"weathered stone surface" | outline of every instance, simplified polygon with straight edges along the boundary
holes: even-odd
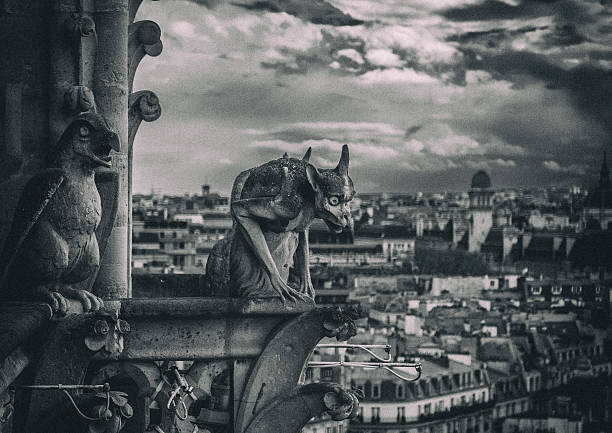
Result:
[[[145,55],[154,57],[160,55],[163,49],[163,45],[161,41],[161,29],[155,22],[146,20],[133,23],[129,25],[128,46],[128,86],[130,93],[132,90],[134,77],[139,64]]]
[[[231,199],[231,210],[235,227],[229,240],[223,240],[213,249],[212,260],[206,269],[210,279],[209,285],[219,292],[224,284],[229,284],[233,296],[260,297],[278,297],[283,300],[306,301],[314,302],[314,290],[310,279],[309,262],[308,229],[314,218],[322,218],[333,231],[339,232],[346,228],[352,229],[353,224],[349,203],[355,193],[348,173],[349,155],[346,144],[336,169],[318,170],[309,163],[310,148],[302,160],[285,156],[241,173],[234,182]]]
[[[131,270],[129,261],[130,229],[128,225],[130,199],[128,189],[128,127],[127,123],[128,99],[128,69],[126,60],[128,56],[128,19],[129,0],[104,0],[95,2],[95,10],[94,17],[98,39],[92,88],[94,93],[98,110],[107,120],[110,126],[118,135],[122,144],[121,152],[113,156],[113,171],[117,172],[119,188],[117,192],[117,211],[115,221],[93,290],[96,295],[104,299],[114,299],[128,297],[130,293]]]
[[[327,336],[334,336],[340,340],[346,340],[356,334],[356,328],[353,320],[358,317],[359,312],[344,312],[338,309],[319,309],[304,314],[283,325],[270,338],[263,351],[251,368],[247,382],[242,390],[234,390],[242,395],[235,421],[235,431],[242,432],[255,416],[278,396],[287,395],[295,388],[305,365],[315,347],[321,339]],[[330,327],[335,330],[348,328],[348,332],[330,332]]]
[[[98,312],[85,314],[71,315],[46,328],[44,333],[37,334],[37,349],[36,367],[27,381],[28,385],[83,384],[88,366],[97,357],[101,359],[115,359],[123,345],[121,341],[127,326],[119,322],[115,312]],[[57,411],[65,405],[66,397],[60,393],[19,388],[16,394],[16,404],[15,425],[16,431],[36,432],[47,433],[50,420],[57,418]],[[75,390],[72,395],[79,397],[83,391]],[[91,344],[102,337],[104,344]]]
[[[314,417],[327,413],[335,420],[339,421],[357,416],[359,407],[358,399],[355,392],[342,389],[339,385],[330,383],[310,384],[295,388],[291,393],[277,397],[272,403],[258,414],[244,431],[244,433],[299,433],[307,422]]]
[[[24,190],[0,259],[0,297],[7,299],[46,301],[53,309],[65,312],[67,307],[65,298],[76,298],[81,300],[87,310],[100,308],[103,302],[79,285],[87,280],[97,271],[100,255],[95,231],[98,227],[101,217],[101,203],[94,179],[94,167],[111,165],[110,150],[119,150],[119,144],[116,134],[110,130],[102,116],[94,113],[86,113],[76,118],[68,127],[49,156],[49,168],[41,172],[31,179]]]

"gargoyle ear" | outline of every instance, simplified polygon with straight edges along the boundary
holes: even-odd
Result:
[[[336,172],[341,175],[348,175],[349,159],[349,154],[348,145],[344,144],[342,148],[342,151],[339,163],[335,169]]]
[[[309,182],[311,186],[315,192],[319,191],[320,187],[319,185],[320,185],[321,176],[317,169],[313,166],[311,164],[307,164],[306,167],[306,174]]]
[[[312,151],[312,149],[313,148],[309,147],[302,159],[303,161],[308,162],[309,162]]]

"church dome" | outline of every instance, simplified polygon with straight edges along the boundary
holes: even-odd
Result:
[[[480,188],[482,189],[491,188],[491,180],[489,176],[484,170],[480,170],[472,177],[471,188]]]

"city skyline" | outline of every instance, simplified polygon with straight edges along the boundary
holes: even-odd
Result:
[[[240,3],[169,1],[143,4],[140,14],[161,24],[165,50],[155,61],[144,59],[133,89],[151,89],[158,94],[165,111],[158,122],[143,125],[135,143],[134,191],[147,193],[153,186],[168,193],[197,192],[201,183],[209,183],[226,194],[235,176],[241,171],[287,153],[298,158],[312,145],[314,164],[322,168],[335,165],[343,142],[351,148],[351,175],[359,192],[467,191],[472,174],[480,168],[488,171],[495,187],[576,184],[588,187],[597,177],[602,151],[610,147],[612,102],[610,6],[597,1],[435,1],[386,2],[334,0],[303,4],[273,1]]]

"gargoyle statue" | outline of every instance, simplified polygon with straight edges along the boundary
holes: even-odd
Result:
[[[110,130],[103,117],[97,113],[89,112],[80,115],[68,126],[49,156],[49,167],[36,175],[26,184],[16,209],[11,229],[6,239],[0,261],[0,296],[4,299],[43,301],[49,303],[54,311],[65,313],[67,309],[66,297],[80,300],[85,311],[98,310],[103,304],[102,300],[88,291],[79,288],[78,284],[89,278],[99,268],[100,256],[95,231],[101,219],[101,201],[94,179],[94,167],[111,167],[110,149],[120,150],[118,135]]]
[[[314,290],[310,279],[309,263],[308,229],[315,218],[322,218],[333,232],[339,233],[346,227],[353,231],[353,222],[349,204],[355,192],[352,181],[348,174],[349,158],[348,146],[344,144],[337,168],[319,170],[309,163],[311,148],[302,159],[283,157],[245,171],[238,176],[232,189],[231,212],[236,227],[230,254],[230,286],[239,296],[262,297],[280,297],[284,304],[288,300],[314,301]],[[291,267],[300,280],[300,288],[293,288],[288,284]]]

